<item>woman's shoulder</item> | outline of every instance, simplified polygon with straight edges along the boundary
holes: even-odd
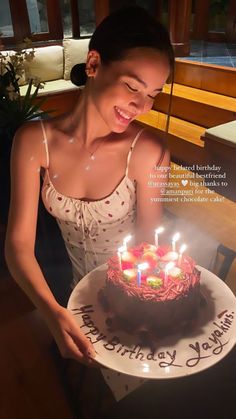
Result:
[[[155,128],[145,124],[138,121],[133,121],[132,126],[130,134],[135,140],[135,138],[140,132],[140,140],[137,144],[139,143],[140,147],[144,145],[144,140],[146,146],[148,145],[152,145],[158,147],[162,146],[163,147],[166,143],[165,138],[165,134]]]
[[[60,126],[62,120],[63,120],[62,116],[58,116],[49,119],[41,120],[38,119],[26,122],[17,130],[16,134],[17,140],[19,137],[19,141],[27,141],[28,138],[29,142],[33,135],[40,138],[44,138],[46,133],[48,141],[52,135],[53,131],[59,126]],[[63,116],[65,119],[64,115]]]
[[[35,121],[30,121],[22,125],[17,131],[14,138],[13,147],[14,152],[20,154],[25,155],[25,154],[33,156],[38,162],[40,166],[45,167],[46,163],[45,154],[45,136],[43,130],[42,122],[38,120],[33,120]]]
[[[150,127],[140,123],[135,123],[135,129],[137,133],[140,133],[140,137],[135,146],[135,150],[138,155],[144,153],[146,159],[150,158],[163,153],[168,150],[167,142],[166,141],[165,134],[152,127]]]
[[[143,124],[135,123],[136,133],[139,133],[141,130],[140,136],[133,150],[133,156],[131,160],[131,164],[130,168],[135,175],[134,177],[136,178],[143,173],[149,173],[155,167],[160,164],[163,164],[168,166],[170,157],[168,147],[166,142],[165,135],[160,134],[155,128],[149,127]]]
[[[14,138],[14,142],[18,145],[23,145],[25,144],[29,146],[36,147],[39,141],[36,140],[43,138],[42,124],[37,120],[34,121],[30,121],[25,123],[17,130]]]

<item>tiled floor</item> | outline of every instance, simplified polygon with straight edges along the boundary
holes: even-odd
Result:
[[[236,44],[216,43],[201,41],[191,41],[191,47],[190,56],[184,57],[179,57],[178,59],[190,60],[193,61],[218,65],[236,68]]]

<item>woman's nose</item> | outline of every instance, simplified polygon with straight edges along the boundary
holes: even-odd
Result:
[[[140,96],[133,99],[130,105],[131,105],[134,110],[135,108],[135,112],[139,114],[145,113],[149,111],[152,108],[153,102],[152,100],[146,97],[145,97]]]

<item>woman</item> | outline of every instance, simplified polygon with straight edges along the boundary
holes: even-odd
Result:
[[[12,154],[12,193],[6,244],[6,259],[12,275],[42,314],[52,333],[63,356],[90,364],[95,353],[92,345],[79,328],[70,312],[58,304],[49,288],[34,254],[37,211],[40,189],[40,170],[45,171],[42,195],[45,206],[58,221],[72,264],[75,283],[97,265],[105,262],[115,251],[127,234],[132,234],[137,242],[145,240],[152,242],[154,228],[158,225],[161,215],[161,206],[152,202],[151,198],[158,198],[162,192],[160,188],[148,188],[148,180],[154,175],[157,182],[159,174],[163,183],[169,163],[169,153],[157,134],[141,127],[135,120],[137,116],[151,110],[156,95],[161,91],[173,67],[174,58],[168,32],[141,8],[127,8],[110,15],[99,25],[91,39],[86,65],[87,82],[72,112],[42,123],[35,121],[24,126],[16,133]]]

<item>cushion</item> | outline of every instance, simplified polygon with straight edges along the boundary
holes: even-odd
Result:
[[[60,93],[63,91],[68,91],[76,89],[78,89],[78,87],[74,85],[71,81],[62,79],[58,79],[60,80],[55,80],[46,82],[43,88],[38,90],[38,96],[41,96],[53,94]],[[20,92],[23,97],[26,93],[28,86],[29,85],[25,85],[20,88]],[[32,92],[30,93],[33,93],[35,89],[34,85],[32,88]]]
[[[26,70],[26,78],[34,77],[38,78],[42,81],[47,81],[59,79],[63,78],[63,47],[59,45],[54,45],[56,46],[52,46],[40,47],[35,49],[35,56],[32,61],[26,62],[25,66]]]
[[[86,62],[87,54],[88,50],[88,46],[90,39],[65,39],[64,41],[63,39],[64,53],[64,79],[69,81],[70,77],[70,73],[73,66],[77,64],[84,63]]]

